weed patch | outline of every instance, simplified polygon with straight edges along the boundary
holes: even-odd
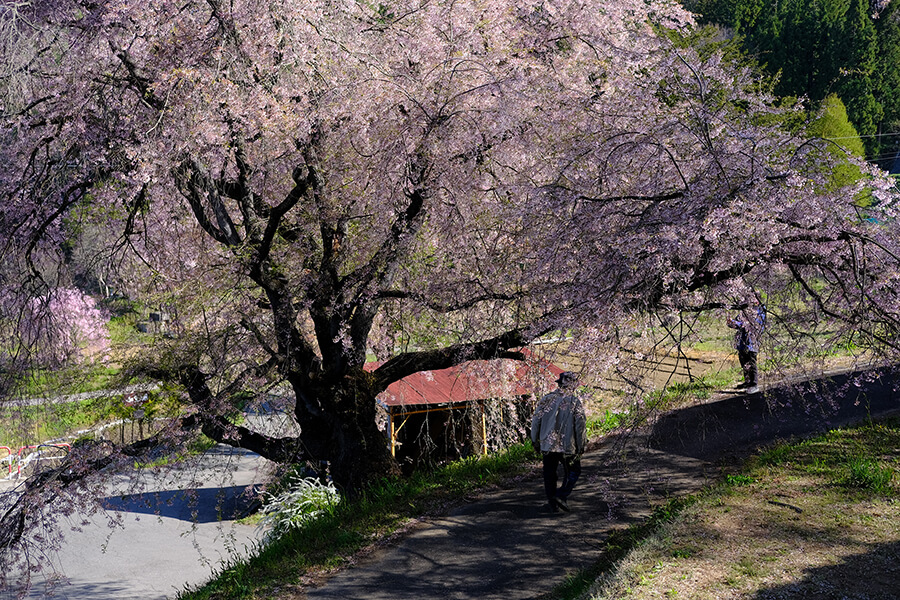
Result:
[[[889,492],[894,474],[893,468],[882,466],[872,458],[854,457],[848,463],[848,473],[842,482],[846,486],[870,491],[876,493],[883,494]]]

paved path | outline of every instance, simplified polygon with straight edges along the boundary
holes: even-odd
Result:
[[[102,398],[107,398],[119,396],[132,396],[136,398],[140,398],[144,397],[149,393],[155,391],[159,388],[159,384],[140,384],[121,388],[97,390],[90,392],[41,398],[28,398],[15,401],[15,406],[39,406],[77,402],[91,399]]]
[[[603,465],[604,453],[593,453],[585,456],[583,480],[570,500],[571,513],[543,514],[539,508],[544,501],[540,479],[535,476],[521,482],[524,486],[495,491],[428,523],[411,534],[395,547],[385,550],[338,574],[322,587],[308,592],[309,599],[459,599],[482,598],[528,599],[549,591],[563,580],[564,575],[589,565],[599,557],[600,543],[614,529],[647,516],[651,499],[658,499],[662,493],[683,493],[695,489],[695,480],[682,478],[683,471],[702,472],[704,465],[695,459],[673,458],[651,451],[642,461],[641,474],[631,472],[625,480]]]
[[[482,598],[512,600],[538,598],[563,582],[565,575],[592,564],[600,555],[600,544],[616,529],[647,517],[652,507],[668,497],[696,491],[720,474],[722,466],[735,464],[755,447],[779,438],[805,435],[855,421],[900,411],[900,402],[888,381],[870,381],[861,387],[855,386],[846,374],[801,395],[789,389],[769,389],[767,396],[721,395],[707,404],[677,411],[659,420],[650,432],[585,453],[583,477],[570,501],[573,513],[543,514],[538,509],[544,500],[537,472],[505,488],[486,493],[475,501],[425,523],[392,547],[374,552],[333,576],[323,586],[306,591],[309,599],[422,600]],[[840,405],[824,410],[819,398],[838,391],[844,399]]]

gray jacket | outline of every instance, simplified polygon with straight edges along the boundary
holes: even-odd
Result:
[[[582,401],[575,394],[559,389],[542,397],[538,403],[531,423],[531,438],[534,445],[539,446],[541,452],[560,452],[566,454],[580,454],[584,452],[586,437],[586,416]]]

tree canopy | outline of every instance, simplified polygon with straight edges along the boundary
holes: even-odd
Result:
[[[106,285],[172,313],[172,333],[128,365],[130,375],[172,383],[184,393],[185,411],[166,432],[123,448],[91,444],[73,450],[66,469],[30,481],[27,493],[4,509],[2,547],[13,550],[38,517],[33,498],[77,493],[93,473],[132,461],[153,444],[178,443],[197,431],[280,462],[325,460],[336,483],[351,490],[396,468],[375,421],[375,396],[401,377],[477,359],[516,357],[530,341],[555,331],[579,334],[573,348],[616,348],[618,335],[639,315],[654,311],[700,311],[791,291],[780,319],[833,314],[869,340],[895,347],[898,240],[891,183],[860,162],[860,176],[839,187],[829,177],[835,156],[796,129],[796,108],[781,108],[754,72],[692,27],[692,18],[675,3],[624,0],[608,3],[407,0],[377,5],[351,0],[273,3],[209,0],[46,0],[4,9],[2,16],[2,128],[0,132],[0,223],[4,325],[19,322],[25,303],[78,281]],[[232,412],[276,383],[290,387],[300,436],[276,437],[233,422]],[[6,374],[29,367],[27,346],[5,356]],[[854,200],[863,193],[874,200],[864,216]],[[362,368],[373,357],[381,362],[372,372]]]
[[[732,28],[746,49],[777,78],[776,93],[783,96],[805,97],[810,101],[813,112],[829,94],[837,94],[846,106],[851,121],[864,139],[869,159],[889,161],[897,151],[897,141],[894,137],[898,117],[897,54],[900,50],[898,44],[896,2],[863,0],[831,0],[766,2],[762,0],[740,0],[736,2],[715,0],[690,0],[685,5],[703,14],[702,19]]]

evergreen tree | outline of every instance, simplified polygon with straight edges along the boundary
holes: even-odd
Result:
[[[839,67],[841,76],[835,90],[847,106],[848,116],[864,139],[868,155],[872,156],[877,149],[874,136],[882,116],[882,106],[874,96],[875,86],[873,80],[876,68],[876,60],[878,48],[874,23],[868,14],[868,0],[851,0],[844,18],[843,34],[836,46],[837,59],[835,66]]]
[[[771,74],[779,76],[775,92],[783,96],[808,97],[811,111],[815,111],[829,94],[836,93],[846,106],[850,120],[865,141],[869,158],[893,158],[897,146],[890,137],[883,141],[884,135],[900,127],[900,18],[895,2],[874,2],[867,0],[698,0],[686,4],[690,9],[703,11],[703,20],[731,27],[743,41],[743,45]]]
[[[900,137],[891,134],[900,131],[900,4],[892,1],[880,14],[875,23],[878,49],[876,57],[876,66],[873,79],[875,96],[881,104],[883,111],[882,118],[877,129],[877,149],[872,157],[880,163],[886,166],[890,164],[900,149]]]

